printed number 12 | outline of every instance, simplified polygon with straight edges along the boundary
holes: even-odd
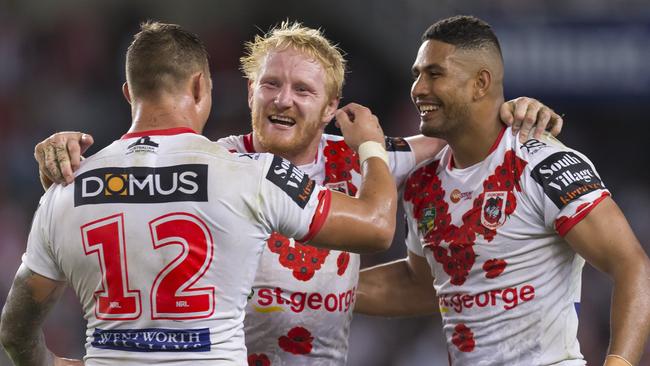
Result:
[[[150,292],[150,299],[152,319],[195,319],[209,317],[214,311],[215,288],[211,286],[199,288],[192,287],[203,277],[212,262],[214,248],[212,237],[207,226],[199,217],[186,213],[171,213],[152,220],[149,225],[154,250],[171,245],[179,245],[182,249],[181,253],[163,268],[156,276]],[[141,317],[141,295],[139,290],[130,289],[129,285],[123,213],[91,222],[81,227],[83,245],[86,255],[97,254],[102,275],[102,288],[95,292],[95,314],[98,319],[115,320],[132,320]]]

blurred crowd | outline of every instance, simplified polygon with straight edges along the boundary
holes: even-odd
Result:
[[[82,130],[94,135],[96,143],[89,154],[125,133],[130,124],[130,110],[121,93],[125,50],[142,20],[151,19],[180,24],[202,37],[209,51],[214,84],[212,116],[204,134],[212,139],[250,131],[245,81],[237,66],[244,42],[284,19],[303,21],[307,26],[321,28],[348,53],[349,67],[343,103],[354,101],[367,105],[378,115],[387,135],[402,136],[417,133],[418,117],[409,100],[410,67],[420,42],[419,34],[436,19],[459,13],[476,15],[490,22],[501,39],[506,65],[506,96],[511,98],[522,95],[535,97],[564,115],[565,127],[560,140],[590,157],[647,251],[650,247],[650,156],[647,150],[650,79],[646,69],[650,53],[650,5],[645,1],[589,1],[585,0],[532,2],[504,0],[475,4],[469,1],[440,1],[410,0],[395,4],[391,1],[266,2],[244,1],[136,1],[86,2],[71,0],[53,2],[5,0],[0,2],[0,200],[0,307],[4,302],[24,249],[31,218],[42,193],[33,156],[33,145],[58,130]],[[447,365],[447,357],[438,316],[422,319],[380,319],[357,316],[352,324],[349,366]],[[589,364],[601,364],[608,344],[611,281],[587,264],[584,271],[579,340]],[[46,336],[50,348],[62,355],[78,357],[84,354],[85,325],[75,295],[69,290],[47,321]],[[404,257],[403,230],[399,230],[389,252],[363,257],[364,266]],[[0,351],[0,366],[10,364],[4,353]],[[641,365],[650,365],[650,346]]]

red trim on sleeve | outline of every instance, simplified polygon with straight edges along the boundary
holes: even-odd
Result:
[[[304,243],[312,239],[319,232],[327,218],[329,214],[331,201],[331,190],[326,189],[319,192],[319,203],[316,211],[313,217],[310,225],[309,230],[305,237],[297,241]]]
[[[186,127],[177,127],[179,128],[162,129],[156,130],[152,130],[133,132],[125,134],[120,139],[127,139],[137,137],[149,136],[158,135],[174,135],[186,133],[191,133],[196,134],[196,132],[190,128]]]
[[[555,228],[559,235],[563,237],[578,223],[592,210],[601,202],[607,197],[610,196],[610,192],[604,192],[601,196],[575,215],[569,218],[570,217],[563,216],[557,219],[555,223]]]
[[[243,136],[243,141],[245,149],[247,153],[256,153],[253,142],[252,133],[250,133],[248,134]]]

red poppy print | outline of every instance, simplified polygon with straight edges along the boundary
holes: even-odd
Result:
[[[453,335],[452,336],[452,343],[462,352],[472,352],[475,347],[474,333],[466,325],[461,323],[455,326]]]
[[[337,268],[338,266],[337,275],[342,276],[345,272],[348,266],[350,259],[350,254],[346,252],[341,252],[337,258]]]
[[[505,269],[507,265],[506,261],[502,259],[490,259],[484,263],[482,268],[486,272],[485,276],[490,279],[498,277]]]
[[[360,173],[359,159],[356,153],[343,141],[327,141],[327,146],[325,147],[323,152],[326,160],[325,167],[325,177],[323,184],[347,181],[348,195],[355,196],[357,192],[357,188],[352,182],[352,171]]]
[[[303,281],[309,281],[314,275],[322,266],[326,258],[329,254],[329,250],[305,245],[295,241],[291,246],[291,240],[276,232],[274,232],[267,240],[267,246],[271,252],[278,254],[279,263],[284,267],[291,270],[294,278]]]
[[[279,346],[285,351],[294,354],[300,355],[309,354],[312,349],[312,343],[314,339],[311,334],[308,330],[302,327],[295,327],[290,330],[286,336],[281,336],[278,341]]]
[[[496,234],[496,230],[487,228],[482,224],[481,217],[485,192],[503,191],[507,192],[504,214],[509,215],[513,213],[516,207],[516,200],[513,190],[522,191],[519,181],[526,162],[517,157],[513,151],[507,151],[504,157],[504,162],[495,169],[495,173],[488,177],[483,184],[483,192],[474,200],[471,208],[462,215],[462,223],[460,227],[452,224],[448,205],[444,200],[446,193],[437,174],[439,161],[434,162],[415,171],[408,179],[405,186],[404,199],[413,203],[413,216],[417,222],[426,247],[432,251],[435,260],[442,265],[443,270],[449,275],[451,284],[456,285],[462,285],[466,280],[475,261],[476,257],[473,247],[478,235],[482,236],[487,242],[491,242]]]
[[[271,362],[267,355],[263,354],[252,354],[248,356],[248,366],[271,366]]]

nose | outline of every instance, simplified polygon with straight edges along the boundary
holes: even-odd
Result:
[[[274,103],[278,109],[286,109],[291,107],[293,99],[292,100],[291,88],[285,85],[279,89],[279,90],[275,98]]]
[[[426,79],[425,75],[420,74],[413,82],[411,89],[411,95],[414,100],[418,97],[427,96],[430,91],[430,86]]]

